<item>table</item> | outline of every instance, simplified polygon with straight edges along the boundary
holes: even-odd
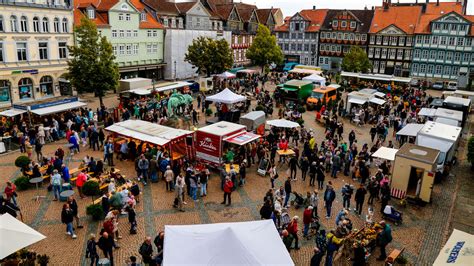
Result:
[[[68,197],[72,196],[72,194],[73,196],[75,192],[72,190],[64,190],[66,191],[62,191],[60,194],[60,200],[63,201],[67,201]]]
[[[287,157],[294,156],[295,154],[294,150],[290,149],[285,149],[287,150],[277,150],[277,153],[280,157],[280,166],[281,166],[285,163],[287,163]]]
[[[35,201],[38,201],[40,197],[41,198],[45,198],[45,196],[40,196],[39,193],[39,183],[42,183],[43,182],[43,178],[41,177],[35,177],[37,178],[32,178],[28,181],[32,184],[35,184],[36,188],[37,195],[32,198],[37,200]]]
[[[236,172],[238,174],[240,170],[240,166],[237,164],[233,164],[234,169]],[[230,164],[225,164],[225,169],[227,173],[230,173]]]
[[[40,173],[45,174],[48,168],[48,166],[46,165],[41,167],[40,168]],[[26,174],[31,176],[33,174],[32,170],[24,172],[26,173]]]

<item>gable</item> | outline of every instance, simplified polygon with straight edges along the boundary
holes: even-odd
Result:
[[[360,21],[352,12],[347,10],[344,10],[340,12],[335,16],[335,19],[348,20],[354,20],[360,22]]]
[[[400,35],[407,34],[404,31],[394,25],[391,25],[387,27],[378,32],[378,34],[383,34],[396,35]]]
[[[255,11],[256,10],[254,10],[251,15],[250,20],[250,22],[254,23],[258,23],[257,15]]]
[[[236,21],[240,21],[240,18],[236,10],[235,5],[232,9],[232,10],[229,16],[229,20]]]
[[[274,14],[270,14],[268,17],[267,22],[268,25],[274,25],[275,23],[275,19],[273,15]]]
[[[130,12],[134,13],[139,12],[136,8],[127,1],[125,0],[121,0],[110,9],[110,11],[126,12]]]
[[[290,21],[304,21],[306,20],[299,12],[297,13],[292,17],[291,17]]]
[[[461,23],[470,24],[470,21],[467,20],[456,12],[451,12],[433,21],[434,22],[442,22],[457,23]]]
[[[186,12],[186,14],[190,15],[203,16],[211,16],[210,14],[204,6],[199,0],[195,5]]]

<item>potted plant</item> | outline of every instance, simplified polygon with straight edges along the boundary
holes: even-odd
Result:
[[[94,201],[94,197],[99,196],[101,195],[100,184],[97,182],[92,180],[88,180],[90,181],[85,182],[82,189],[83,189],[83,194],[87,196],[91,196],[92,197],[92,201]]]
[[[471,170],[474,171],[474,136],[471,136],[468,141],[467,148],[467,159],[471,164]]]
[[[28,189],[30,185],[29,178],[25,176],[20,176],[14,180],[14,184],[15,184],[18,190],[24,190]]]
[[[211,108],[207,108],[205,112],[206,116],[211,116],[213,112]]]
[[[45,254],[41,255],[38,255],[37,257],[37,261],[40,266],[44,266],[48,265],[50,257]]]
[[[28,170],[28,167],[31,162],[30,158],[24,155],[20,155],[22,156],[17,157],[15,161],[15,166],[19,167],[22,171],[23,173]]]
[[[86,211],[87,215],[90,215],[93,219],[97,221],[103,219],[104,217],[104,212],[102,206],[99,204],[92,204],[88,206],[87,205]]]

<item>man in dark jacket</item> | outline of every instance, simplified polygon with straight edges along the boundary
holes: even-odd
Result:
[[[151,237],[146,237],[145,241],[142,244],[139,249],[139,252],[142,257],[142,260],[144,264],[149,265],[154,265],[152,257],[153,253],[153,247],[151,241]]]
[[[378,233],[377,238],[377,244],[380,248],[380,257],[377,258],[377,260],[381,261],[385,260],[387,256],[386,253],[386,247],[392,240],[391,228],[390,227],[386,222],[382,220],[379,224],[383,227],[382,228],[380,232]]]
[[[110,261],[110,265],[113,266],[114,264],[113,255],[113,251],[114,241],[112,237],[111,238],[107,232],[103,232],[102,235],[99,240],[98,243],[99,248],[103,251],[105,257],[109,259]]]
[[[332,183],[329,181],[326,189],[324,193],[324,199],[327,213],[326,217],[327,219],[331,217],[331,212],[332,204],[335,198],[335,192],[332,186]]]
[[[284,184],[284,188],[286,195],[283,206],[286,208],[288,207],[288,202],[292,192],[291,177],[288,177]]]
[[[311,259],[310,266],[319,266],[321,262],[324,255],[316,246],[314,249],[314,254]]]
[[[355,211],[356,211],[360,216],[362,211],[364,200],[365,202],[365,196],[367,193],[367,191],[363,184],[360,184],[359,188],[356,191],[355,195],[356,207]]]
[[[317,162],[315,161],[313,161],[310,166],[309,169],[310,183],[309,181],[310,186],[314,186],[315,178],[316,180],[317,168],[318,170],[317,166]]]
[[[296,175],[298,163],[296,156],[292,156],[289,161],[290,173],[290,177],[295,180],[296,180]]]

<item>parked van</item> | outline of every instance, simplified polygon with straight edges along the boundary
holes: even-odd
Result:
[[[321,87],[313,90],[311,94],[307,99],[307,109],[309,110],[313,110],[316,105],[321,100],[323,105],[327,103],[330,99],[334,102],[336,101],[337,93],[337,89],[332,87]]]
[[[457,82],[451,81],[448,83],[447,89],[450,90],[455,90],[453,91],[457,90]]]

